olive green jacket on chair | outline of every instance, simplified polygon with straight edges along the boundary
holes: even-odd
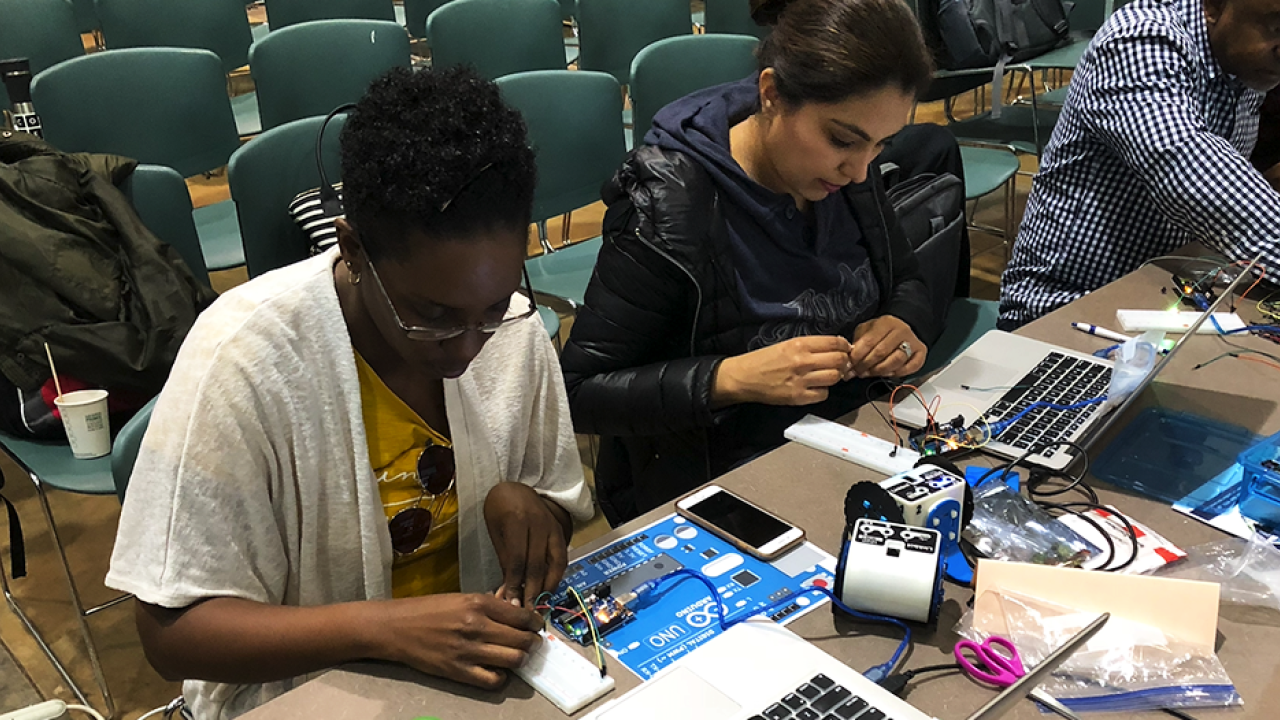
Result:
[[[43,347],[48,342],[60,372],[98,387],[126,389],[154,396],[164,383],[179,348],[198,313],[214,299],[212,291],[198,282],[174,249],[160,241],[141,222],[128,199],[116,186],[136,168],[136,161],[110,155],[64,154],[31,135],[0,130],[0,373],[20,389],[35,389],[51,376]]]

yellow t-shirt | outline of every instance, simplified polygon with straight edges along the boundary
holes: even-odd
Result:
[[[417,550],[405,555],[396,554],[392,567],[392,596],[399,598],[460,591],[457,512],[458,502],[456,487],[441,496],[425,495],[417,476],[417,462],[422,451],[430,444],[449,446],[449,441],[431,428],[418,414],[389,389],[357,352],[355,355],[369,455],[388,522],[400,511],[417,506],[432,510],[433,522],[426,540]]]

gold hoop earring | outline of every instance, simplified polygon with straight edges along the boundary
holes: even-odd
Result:
[[[354,286],[359,284],[361,280],[360,273],[356,272],[350,262],[345,263],[348,274],[349,283]]]

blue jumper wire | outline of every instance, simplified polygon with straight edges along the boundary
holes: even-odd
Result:
[[[995,437],[1029,413],[1037,409],[1046,408],[1062,411],[1075,410],[1105,401],[1108,397],[1105,395],[1082,401],[1069,405],[1059,405],[1043,401],[1038,401],[1011,417],[989,425],[991,437]]]

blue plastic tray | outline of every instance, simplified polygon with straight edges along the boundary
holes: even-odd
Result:
[[[1181,499],[1234,464],[1240,452],[1254,444],[1258,438],[1247,429],[1196,415],[1156,407],[1142,411],[1115,439],[1092,465],[1093,475],[1110,484],[1170,503]]]

